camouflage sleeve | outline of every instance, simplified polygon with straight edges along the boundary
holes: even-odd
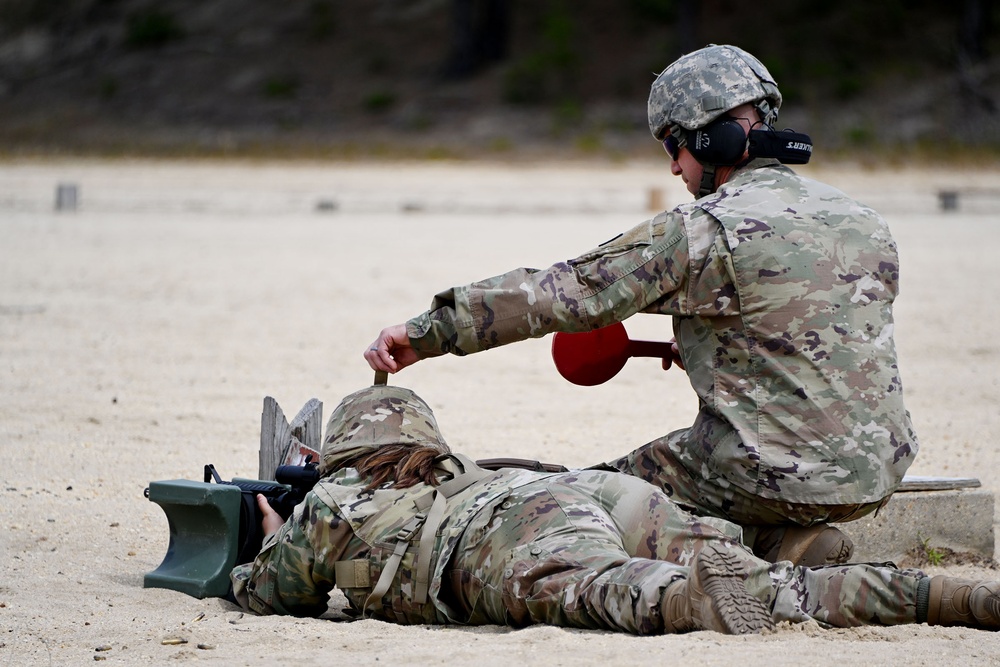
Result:
[[[407,322],[407,332],[414,348],[423,358],[451,353],[459,356],[530,338],[537,338],[557,331],[576,332],[599,328],[625,319],[660,300],[669,300],[672,294],[682,288],[688,271],[687,244],[680,213],[665,213],[638,226],[576,259],[558,263],[544,270],[520,268],[502,275],[445,291],[436,295],[429,310]]]
[[[245,610],[264,615],[275,614],[302,616],[319,616],[327,610],[328,595],[335,585],[334,563],[342,557],[353,535],[349,525],[336,511],[310,493],[278,531],[265,540],[261,551],[253,563],[236,567],[231,575],[236,599]]]

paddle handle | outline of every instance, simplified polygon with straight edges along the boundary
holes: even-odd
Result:
[[[672,343],[666,342],[629,340],[627,351],[629,357],[652,357],[668,359],[672,359],[674,355],[672,347]]]

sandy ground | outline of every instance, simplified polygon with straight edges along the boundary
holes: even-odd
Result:
[[[256,477],[261,400],[273,395],[290,416],[314,396],[330,411],[342,396],[372,382],[360,354],[381,328],[424,310],[436,290],[522,265],[539,267],[578,254],[648,217],[649,188],[660,187],[667,205],[687,199],[661,163],[590,166],[351,165],[13,161],[0,167],[0,664],[167,664],[190,660],[221,664],[409,664],[546,665],[674,663],[799,665],[999,664],[1000,637],[988,632],[915,626],[828,631],[809,624],[749,638],[704,634],[645,638],[543,627],[525,629],[397,627],[371,620],[351,623],[244,615],[218,599],[198,600],[173,591],[143,588],[143,575],[159,566],[167,548],[167,523],[160,508],[142,497],[150,480],[200,477],[204,463],[214,463],[224,476]],[[923,445],[912,473],[977,477],[994,493],[1000,484],[997,317],[995,290],[1000,284],[998,197],[965,198],[958,213],[938,211],[939,187],[994,185],[1000,172],[867,171],[846,166],[814,173],[885,212],[902,250],[902,294],[897,304],[897,341],[908,403]],[[542,339],[463,359],[446,358],[419,364],[393,379],[429,400],[451,445],[475,457],[524,456],[583,466],[608,459],[692,420],[695,401],[680,372],[663,373],[652,360],[632,360],[612,382],[595,388],[574,387],[558,377],[549,359],[549,341]],[[668,319],[639,316],[627,323],[633,338],[668,339]],[[71,213],[52,210],[59,181],[80,187],[80,210]],[[998,578],[997,570],[950,565],[929,571]],[[161,643],[174,636],[190,640],[181,646]]]

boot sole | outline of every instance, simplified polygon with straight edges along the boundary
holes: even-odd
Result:
[[[744,563],[736,555],[713,546],[700,552],[696,565],[703,590],[711,602],[714,619],[701,618],[702,623],[705,628],[728,634],[754,634],[775,627],[770,612],[760,600],[749,593],[744,584],[747,575]]]
[[[1000,623],[1000,598],[996,592],[991,592],[983,605],[987,614],[984,618],[977,618],[982,624],[990,623],[992,627],[997,627]]]

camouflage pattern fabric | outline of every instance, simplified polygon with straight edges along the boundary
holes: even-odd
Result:
[[[756,57],[737,47],[726,45],[711,45],[682,57],[667,67],[652,84],[647,108],[650,131],[657,140],[663,140],[667,130],[676,125],[686,131],[702,128],[726,112],[740,105],[765,99],[769,102],[764,114],[767,123],[771,124],[776,120],[782,97],[774,79],[766,68]]]
[[[647,634],[664,632],[660,600],[669,583],[687,576],[687,565],[701,549],[715,542],[747,562],[747,589],[771,609],[775,620],[803,621],[810,619],[835,627],[915,622],[917,586],[924,573],[864,565],[809,570],[784,563],[770,564],[753,556],[738,540],[739,527],[718,519],[698,519],[679,509],[664,493],[639,479],[611,472],[590,471],[550,474],[506,469],[474,485],[453,509],[433,552],[435,579],[431,600],[421,609],[411,605],[412,571],[404,567],[376,611],[376,617],[399,623],[527,624],[539,623]],[[256,561],[233,571],[234,593],[246,611],[317,616],[326,611],[326,595],[336,584],[335,561],[367,558],[373,585],[387,556],[386,540],[417,511],[412,500],[431,489],[422,484],[410,489],[363,491],[364,482],[348,468],[325,481],[319,493],[311,493],[279,532],[266,542]],[[358,608],[368,590],[345,590],[351,604]]]
[[[355,469],[345,468],[318,483],[277,534],[265,541],[245,588],[246,606],[255,612],[313,615],[320,606],[324,611],[326,595],[336,582],[334,562],[362,559],[370,561],[371,587],[364,589],[346,589],[345,593],[359,611],[397,543],[396,536],[420,510],[418,504],[431,498],[435,489],[422,483],[406,489],[391,489],[387,486],[364,492],[368,480],[360,480]],[[510,470],[503,474],[493,475],[449,498],[447,514],[436,533],[428,538],[434,541],[429,594],[432,604],[418,605],[412,599],[417,565],[415,558],[418,540],[412,541],[391,589],[372,613],[374,617],[401,623],[435,623],[454,622],[456,613],[440,594],[442,582],[447,580],[444,569],[459,539],[480,511],[502,503],[511,488],[532,481],[544,480],[553,474]],[[442,468],[439,478],[448,477]]]
[[[870,624],[890,625],[915,622],[917,587],[925,573],[866,564],[810,569],[784,562],[772,564],[756,557],[739,540],[739,526],[722,520],[694,516],[678,508],[666,495],[639,480],[609,472],[577,471],[517,489],[508,500],[512,508],[497,507],[488,534],[469,533],[459,544],[452,573],[453,590],[469,605],[469,623],[504,623],[516,626],[537,623],[648,634],[663,632],[659,603],[668,583],[686,575],[686,567],[709,543],[721,544],[746,562],[748,591],[767,605],[775,621],[815,621],[834,628]]]
[[[870,503],[844,504],[795,503],[755,495],[740,487],[728,483],[719,475],[706,471],[700,473],[689,471],[681,461],[677,453],[684,451],[684,444],[689,436],[689,429],[683,429],[658,439],[608,464],[599,464],[595,469],[621,471],[653,482],[685,510],[700,516],[716,516],[743,526],[745,542],[753,546],[760,527],[786,524],[809,526],[821,523],[840,523],[856,520],[877,511],[890,497]]]
[[[917,569],[900,570],[889,564],[853,564],[813,568],[797,567],[786,561],[768,566],[767,562],[757,561],[757,567],[753,569],[746,583],[747,590],[773,608],[774,621],[804,622],[812,619],[826,628],[840,628],[867,625],[896,625],[923,622],[927,619],[917,619],[917,593],[919,582],[928,575]]]
[[[578,470],[515,489],[505,503],[495,508],[483,531],[467,531],[458,546],[451,574],[452,590],[460,591],[469,624],[491,623],[518,626],[540,623],[569,627],[611,630],[653,635],[665,631],[660,605],[668,584],[687,576],[687,566],[698,552],[711,541],[722,541],[738,549],[740,530],[736,525],[714,519],[698,520],[681,510],[662,493],[642,481],[616,473]]]
[[[800,176],[776,161],[759,159],[735,171],[718,192],[659,215],[590,252],[544,270],[522,269],[437,294],[429,310],[406,323],[411,343],[422,358],[448,353],[463,355],[558,331],[586,331],[621,321],[639,312],[672,315],[674,334],[700,407],[695,425],[646,446],[650,449],[669,447],[687,476],[710,486],[736,486],[752,496],[804,505],[859,505],[879,502],[895,490],[919,448],[905,407],[893,339],[892,303],[898,291],[899,267],[895,244],[882,217],[835,189]],[[630,463],[621,469],[668,489],[671,482],[653,469]]]
[[[344,398],[330,416],[322,449],[319,473],[324,476],[339,468],[342,463],[361,454],[373,452],[382,445],[403,444],[418,444],[435,447],[445,453],[451,452],[440,431],[432,411],[422,399],[409,389],[395,386],[373,386],[354,393]]]

